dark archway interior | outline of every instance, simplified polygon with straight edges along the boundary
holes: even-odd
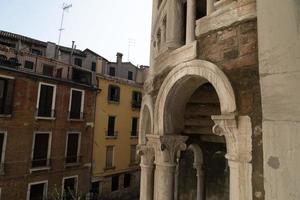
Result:
[[[229,200],[229,168],[225,157],[226,151],[226,143],[224,137],[217,136],[212,133],[212,128],[214,123],[211,119],[211,115],[219,115],[221,114],[218,96],[213,86],[209,83],[204,83],[197,89],[194,92],[186,104],[184,115],[184,129],[182,134],[190,137],[186,145],[192,144],[196,144],[201,148],[203,155],[203,162],[202,166],[203,174],[203,200]],[[195,200],[197,193],[197,182],[196,171],[193,167],[193,152],[190,151],[186,151],[181,154],[179,165],[178,198],[180,200]]]

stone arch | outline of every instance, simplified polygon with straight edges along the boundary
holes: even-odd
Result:
[[[195,90],[197,88],[205,82],[210,82],[213,86],[218,96],[222,115],[224,114],[235,113],[236,109],[235,97],[234,94],[233,89],[227,77],[215,64],[202,60],[194,60],[180,64],[169,73],[165,79],[160,89],[156,100],[154,114],[154,134],[164,135],[167,134],[179,134],[181,129],[182,119],[174,116],[181,116],[182,110],[181,110],[188,99]]]
[[[146,134],[152,134],[153,132],[153,107],[152,98],[150,95],[146,94],[143,98],[142,103],[140,115],[140,119],[139,134],[139,144],[146,144]]]

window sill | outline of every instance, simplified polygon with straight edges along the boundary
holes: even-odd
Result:
[[[68,118],[68,121],[77,122],[84,122],[84,121],[83,117],[82,119],[72,119]]]
[[[0,114],[0,118],[11,118],[12,116],[12,114]]]
[[[117,136],[105,136],[106,139],[117,139]]]
[[[50,166],[46,166],[44,167],[40,167],[32,168],[30,169],[30,173],[40,171],[50,170],[52,168]]]
[[[112,170],[115,170],[116,167],[114,166],[110,167],[106,167],[105,166],[104,171]]]
[[[56,118],[54,117],[46,117],[36,116],[35,119],[38,120],[56,120]]]
[[[65,163],[64,166],[66,168],[75,167],[79,167],[80,166],[80,162],[75,162],[77,163]]]
[[[107,100],[108,104],[112,104],[119,105],[121,103],[118,101],[108,100],[108,102]]]
[[[130,139],[138,139],[138,136],[130,136]]]

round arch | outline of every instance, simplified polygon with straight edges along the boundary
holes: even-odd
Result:
[[[182,121],[183,119],[178,116],[182,116],[184,105],[196,89],[203,84],[207,82],[211,83],[217,94],[219,99],[221,112],[223,114],[234,113],[236,110],[235,96],[234,95],[233,89],[227,77],[219,67],[210,62],[202,60],[195,60],[187,62],[178,65],[168,74],[161,86],[156,100],[154,114],[154,134],[158,134],[162,135],[169,134],[179,134],[182,128]]]
[[[146,134],[152,134],[153,132],[153,107],[152,98],[150,95],[146,94],[143,98],[142,100],[142,104],[141,108],[140,117],[139,136],[139,144],[146,144]]]

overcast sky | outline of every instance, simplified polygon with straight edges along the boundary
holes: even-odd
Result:
[[[0,0],[0,30],[8,31],[45,41],[51,41],[57,43],[58,39],[58,31],[60,24],[63,3],[71,3],[72,7],[69,11],[65,13],[64,24],[65,29],[62,34],[61,45],[70,47],[73,39],[75,41],[78,49],[82,49],[89,48],[113,62],[117,51],[124,53],[124,60],[127,61],[128,55],[128,40],[132,38],[135,43],[130,49],[130,61],[135,64],[149,65],[151,18],[152,0],[57,0]]]

